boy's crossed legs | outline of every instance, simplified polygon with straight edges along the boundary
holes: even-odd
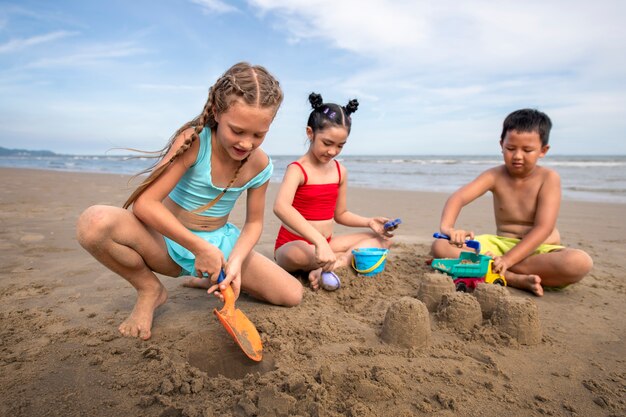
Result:
[[[550,252],[531,255],[526,258],[506,271],[505,277],[509,286],[525,290],[533,293],[538,296],[542,296],[544,292],[543,287],[563,287],[580,281],[592,268],[593,262],[590,256],[582,250],[569,248],[562,248]],[[467,247],[459,248],[452,245],[446,240],[438,239],[433,242],[431,249],[433,256],[440,258],[458,258],[462,251],[473,251]]]

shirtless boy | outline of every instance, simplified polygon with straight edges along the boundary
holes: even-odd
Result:
[[[494,271],[505,275],[508,285],[529,291],[539,296],[543,295],[543,287],[563,287],[578,282],[592,269],[593,261],[585,251],[561,246],[560,235],[556,227],[556,223],[561,201],[561,187],[559,175],[553,170],[537,165],[538,160],[545,156],[549,149],[548,140],[552,124],[547,114],[531,109],[522,109],[512,113],[504,120],[500,143],[505,164],[484,171],[476,178],[453,193],[448,199],[443,210],[440,225],[440,232],[450,236],[450,240],[436,239],[431,249],[436,258],[456,258],[462,250],[469,250],[464,243],[468,238],[478,240],[481,244],[481,251],[494,257]],[[497,235],[483,235],[475,236],[473,231],[455,228],[455,224],[462,208],[489,191],[493,194],[493,200]]]

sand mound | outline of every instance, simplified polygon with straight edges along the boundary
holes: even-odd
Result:
[[[493,322],[499,329],[513,337],[521,344],[528,345],[538,344],[541,340],[541,325],[540,327],[538,308],[532,300],[525,298],[509,297],[501,299],[492,317]]]
[[[403,297],[391,304],[386,313],[381,334],[381,338],[388,343],[404,347],[419,347],[428,346],[431,334],[429,314],[425,305],[420,301],[411,297]]]
[[[479,283],[473,294],[479,303],[482,311],[483,318],[487,319],[491,318],[492,315],[501,299],[509,296],[508,290],[504,286],[483,283]]]
[[[430,312],[435,312],[444,294],[454,293],[456,290],[453,280],[447,275],[432,272],[424,275],[421,281],[418,293],[417,298],[422,301]]]
[[[470,294],[462,292],[456,292],[443,295],[436,315],[439,321],[447,327],[462,331],[465,330],[470,330],[482,323],[482,315],[480,305],[474,296]]]

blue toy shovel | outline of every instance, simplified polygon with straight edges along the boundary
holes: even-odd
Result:
[[[255,326],[245,315],[241,310],[235,308],[234,301],[234,292],[229,284],[226,289],[221,292],[224,297],[224,307],[220,310],[214,309],[214,313],[224,327],[247,356],[254,361],[261,361],[262,357],[262,344],[260,336]],[[225,279],[225,275],[222,269],[217,282],[220,283]]]
[[[396,218],[395,220],[391,220],[385,223],[384,222],[384,227],[385,231],[392,231],[396,229],[402,222],[400,218]]]
[[[475,240],[466,240],[465,243],[468,247],[474,249],[476,253],[480,253],[480,250],[481,246],[479,241]],[[441,233],[437,232],[433,234],[434,238],[451,240],[449,236]]]

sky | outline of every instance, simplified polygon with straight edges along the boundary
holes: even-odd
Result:
[[[319,92],[326,101],[344,104],[356,97],[360,103],[344,153],[350,155],[395,155],[498,154],[502,120],[513,110],[530,107],[544,111],[552,118],[551,154],[626,154],[626,2],[619,0],[531,0],[525,1],[457,0],[240,0],[148,0],[0,1],[0,146],[74,154],[102,154],[114,148],[161,149],[176,129],[202,111],[209,88],[224,71],[239,60],[265,66],[280,82],[286,97],[262,147],[271,155],[297,155],[306,152],[306,120],[311,109],[307,98],[310,92]]]

